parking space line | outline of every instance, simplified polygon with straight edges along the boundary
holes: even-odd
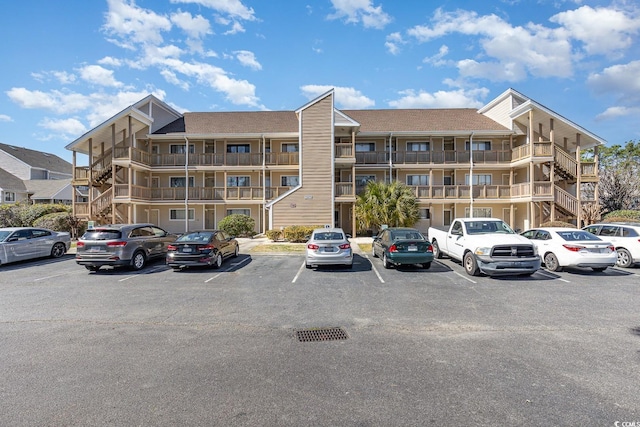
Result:
[[[554,275],[550,273],[548,273],[544,270],[543,270],[540,269],[535,272],[549,278],[554,279],[565,282],[566,283],[571,283],[569,280],[563,279]]]
[[[298,271],[294,277],[292,281],[292,283],[295,283],[305,267],[306,263],[306,259],[302,264]]]
[[[34,282],[40,281],[62,276],[66,276],[70,274],[78,274],[82,271],[78,272],[70,273],[62,273],[49,276],[42,277],[34,279]]]
[[[472,283],[477,284],[477,282],[462,274],[452,270],[453,273],[466,280]]]
[[[136,277],[136,275],[131,275],[133,276],[128,276],[122,279],[121,279],[117,281],[122,282],[130,279]]]
[[[204,281],[204,283],[208,283],[213,280],[220,276],[223,273],[221,272],[216,275]]]
[[[373,262],[368,256],[365,252],[362,252],[362,256],[367,259],[367,260],[370,264],[374,272],[377,276],[381,283],[385,283],[384,279],[381,276],[379,272],[375,266]]]

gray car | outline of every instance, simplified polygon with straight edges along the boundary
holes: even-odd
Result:
[[[313,231],[306,245],[306,255],[305,264],[306,268],[310,268],[321,265],[342,265],[351,268],[353,264],[353,252],[348,237],[341,228],[320,228]]]
[[[129,267],[134,270],[141,270],[149,260],[156,258],[165,258],[168,245],[178,237],[150,223],[140,223],[138,224],[114,224],[97,227],[86,231],[77,244],[76,262],[91,271],[97,271],[104,266],[116,267],[121,266]]]
[[[70,234],[66,232],[58,232],[43,228],[27,227],[10,227],[6,228],[0,228],[0,264],[3,264],[36,258],[47,257],[58,258],[62,256],[69,250],[71,243],[70,238]]]

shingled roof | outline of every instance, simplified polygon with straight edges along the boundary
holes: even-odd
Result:
[[[0,168],[0,188],[5,191],[22,192],[26,192],[26,187],[23,181],[19,178],[4,169]]]
[[[383,109],[379,110],[339,110],[360,124],[360,132],[435,132],[458,131],[508,131],[508,129],[484,115],[478,113],[476,109]],[[232,134],[279,133],[298,132],[299,126],[298,119],[294,111],[257,111],[255,112],[199,112],[185,113],[183,118],[177,120],[157,131],[156,134],[176,133],[199,134]]]
[[[65,174],[72,175],[72,164],[53,154],[43,152],[1,143],[0,144],[0,149],[8,154],[32,167]]]

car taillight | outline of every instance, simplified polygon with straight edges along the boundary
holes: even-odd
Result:
[[[612,245],[607,247],[609,249],[610,249],[611,252],[615,252],[616,251],[615,246]],[[640,243],[640,240],[639,241]]]
[[[348,243],[340,245],[339,244],[339,248],[342,249],[347,249],[351,248],[350,244]]]
[[[429,244],[427,248],[427,252],[433,252],[433,248],[431,244]]]
[[[389,252],[397,252],[398,250],[396,245],[394,243],[393,245],[389,247]]]
[[[109,247],[122,247],[126,246],[127,242],[125,241],[118,241],[114,242],[108,242],[107,245]]]
[[[85,246],[85,243],[80,241],[78,241],[76,245],[77,248],[80,248]]]
[[[585,246],[579,245],[564,244],[563,247],[573,252],[578,252],[583,249],[585,249]]]
[[[210,250],[214,249],[214,246],[207,244],[209,245],[203,245],[197,246],[197,250],[201,251],[206,250]]]
[[[175,251],[179,248],[175,245],[168,244],[170,245],[167,246],[167,250],[174,251]]]
[[[307,245],[307,249],[315,250],[319,249],[319,246],[315,244],[311,244],[311,243]]]

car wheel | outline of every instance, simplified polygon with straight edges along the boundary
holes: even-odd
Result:
[[[552,252],[545,254],[544,259],[545,267],[550,271],[558,272],[562,270],[562,268],[559,264],[557,257]]]
[[[436,259],[442,259],[443,257],[438,244],[436,240],[433,240],[432,244],[432,248],[435,260]]]
[[[423,263],[422,266],[423,269],[429,269],[431,266],[431,262],[426,262],[428,263]]]
[[[475,257],[471,252],[467,252],[464,256],[463,263],[466,273],[471,276],[478,276],[480,272],[478,267],[476,258]]]
[[[100,268],[101,267],[95,266],[85,266],[86,269],[93,272],[97,272]]]
[[[372,250],[371,254],[373,258],[377,258],[378,257],[375,251],[375,248],[372,244]]]
[[[617,263],[616,261],[617,266],[627,268],[631,266],[633,262],[632,263],[632,258],[630,252],[627,250],[623,248],[618,248],[617,251]]]
[[[608,267],[592,267],[592,270],[595,272],[603,272]]]
[[[146,258],[145,254],[141,251],[138,251],[134,253],[132,260],[131,268],[136,271],[140,270],[144,267],[146,262]]]
[[[215,257],[215,261],[213,266],[217,269],[221,267],[223,262],[222,254],[219,252],[218,252]]]
[[[389,269],[393,266],[392,265],[389,261],[386,255],[387,254],[383,254],[383,265],[385,269]]]
[[[52,246],[50,257],[54,258],[58,258],[64,255],[66,251],[66,247],[64,243],[58,242]]]
[[[233,257],[238,257],[239,255],[239,245],[236,245],[235,248]]]

